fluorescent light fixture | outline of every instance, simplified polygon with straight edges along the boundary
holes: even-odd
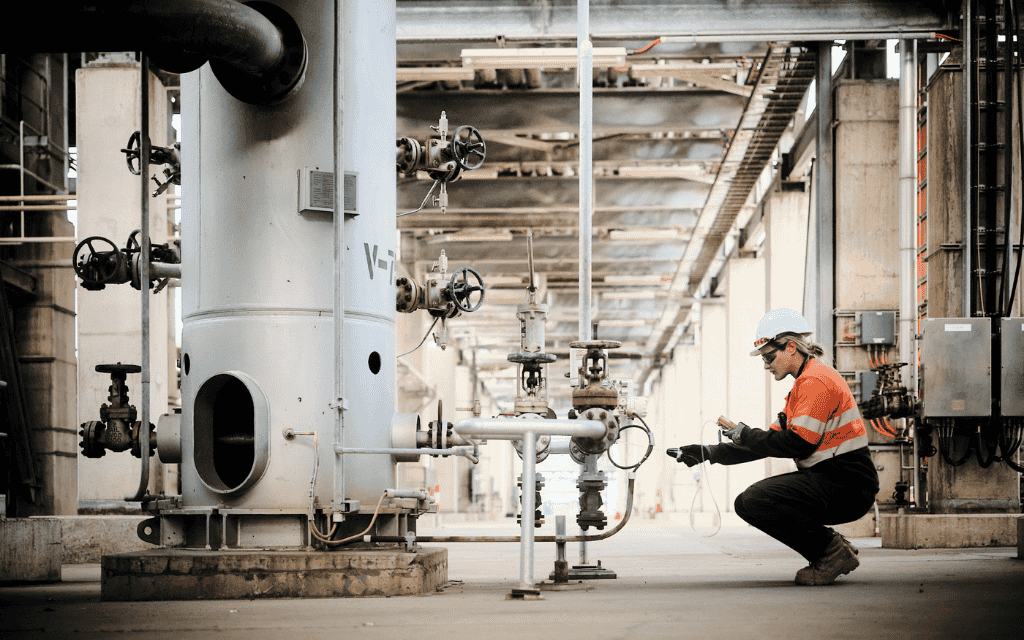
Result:
[[[523,285],[527,282],[528,278],[524,276],[488,276],[485,283],[489,286],[500,285]]]
[[[670,178],[683,179],[705,183],[713,183],[716,175],[692,164],[687,166],[672,165],[652,166],[618,166],[617,173],[619,177],[642,178]]]
[[[639,300],[650,300],[658,297],[659,292],[652,290],[636,290],[632,291],[614,291],[602,292],[601,296],[606,299]]]
[[[462,232],[443,234],[435,236],[426,242],[433,244],[445,242],[472,242],[476,241],[485,242],[509,242],[513,239],[511,232],[462,231]]]
[[[638,228],[634,229],[613,229],[609,231],[609,238],[612,240],[659,240],[682,239],[688,239],[690,234],[675,228]]]
[[[474,79],[475,73],[473,69],[462,67],[397,67],[396,72],[396,82],[422,81],[426,82],[441,81],[469,81]]]
[[[599,321],[599,327],[635,327],[650,325],[650,321],[643,319],[608,319]]]
[[[559,47],[559,48],[463,49],[461,53],[463,67],[473,69],[530,69],[553,68],[571,69],[577,67],[578,56],[577,48]],[[593,49],[593,66],[597,68],[626,66],[626,51],[624,47],[599,47]]]
[[[627,285],[659,285],[670,280],[670,278],[664,278],[659,275],[605,275],[603,278],[604,283],[608,284]]]

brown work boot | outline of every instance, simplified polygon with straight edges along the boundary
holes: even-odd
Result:
[[[835,534],[821,558],[808,566],[799,570],[796,575],[795,582],[800,585],[826,585],[834,583],[838,575],[847,574],[859,566],[856,549],[839,534]]]

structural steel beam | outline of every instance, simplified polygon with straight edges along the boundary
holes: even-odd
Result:
[[[842,34],[851,34],[848,39],[906,38],[919,37],[950,28],[949,13],[942,2],[923,0],[896,2],[888,0],[849,0],[842,2],[823,2],[812,0],[760,0],[756,3],[724,2],[720,0],[693,0],[668,3],[625,3],[595,0],[590,9],[590,33],[597,38],[642,39],[663,36],[679,36],[698,41],[781,40],[822,40],[845,39]],[[576,38],[576,3],[571,0],[549,0],[534,2],[456,0],[442,3],[401,0],[397,4],[397,35],[399,42],[460,41],[495,42],[499,37],[507,41],[570,41]]]

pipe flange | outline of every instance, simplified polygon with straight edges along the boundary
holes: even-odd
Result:
[[[416,140],[411,138],[401,138],[396,140],[396,168],[399,173],[406,174],[413,173],[420,162],[422,151],[420,143]]]
[[[419,292],[419,287],[417,283],[408,278],[402,277],[397,280],[396,285],[396,311],[404,313],[409,313],[414,311],[418,308]]]
[[[603,437],[591,438],[585,438],[577,436],[571,439],[571,444],[577,445],[585,454],[598,455],[608,450],[617,439],[619,430],[618,423],[613,413],[603,408],[591,408],[579,415],[579,419],[586,420],[596,420],[604,423],[606,431]]]
[[[253,1],[244,4],[265,16],[281,33],[283,44],[283,54],[277,65],[257,77],[244,72],[228,62],[211,58],[210,66],[218,80],[228,93],[242,102],[257,105],[272,105],[282,101],[298,91],[303,84],[309,56],[305,40],[297,23],[287,11],[269,2]]]
[[[536,452],[536,463],[543,462],[550,455],[550,450],[551,436],[545,436],[547,435],[537,437]],[[511,442],[521,460],[523,457],[523,442],[520,440],[516,440]]]

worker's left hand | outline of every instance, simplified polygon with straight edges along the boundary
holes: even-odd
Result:
[[[742,436],[743,431],[750,427],[741,422],[727,429],[723,429],[723,435],[731,439],[735,443],[739,444]]]

